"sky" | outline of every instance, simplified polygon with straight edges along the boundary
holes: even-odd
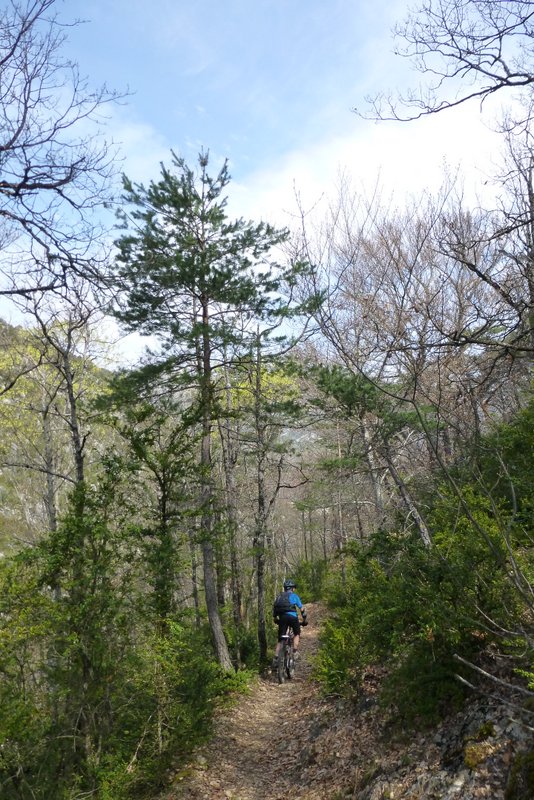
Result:
[[[392,27],[408,13],[406,0],[198,0],[68,0],[60,6],[61,20],[84,22],[68,30],[67,50],[93,85],[107,84],[111,88],[131,92],[121,105],[111,110],[108,129],[120,146],[125,174],[144,182],[158,178],[160,162],[169,162],[171,148],[192,164],[201,149],[208,149],[214,162],[228,158],[232,180],[230,192],[231,207],[247,218],[288,224],[295,207],[296,192],[308,207],[335,190],[341,172],[350,175],[357,187],[371,192],[378,181],[387,193],[416,193],[440,182],[445,164],[476,181],[482,180],[497,143],[477,105],[411,123],[377,123],[360,117],[353,108],[366,109],[366,96],[420,82],[404,59],[394,56]]]
[[[76,61],[92,87],[106,84],[112,89],[130,92],[119,105],[108,108],[107,131],[120,146],[123,172],[138,183],[159,179],[160,162],[169,163],[171,149],[193,165],[201,149],[208,150],[214,163],[228,159],[232,179],[229,189],[229,212],[248,219],[290,227],[297,217],[297,195],[304,210],[321,208],[335,193],[342,173],[359,192],[369,195],[379,186],[382,194],[398,200],[441,184],[445,166],[462,177],[475,193],[485,182],[499,147],[485,115],[475,104],[412,123],[375,122],[355,113],[354,109],[367,110],[366,97],[378,92],[413,86],[421,79],[403,58],[395,56],[392,28],[408,14],[407,0],[59,0],[58,9],[62,22],[83,21],[67,29],[66,54]],[[140,351],[129,336],[127,348],[134,359]]]

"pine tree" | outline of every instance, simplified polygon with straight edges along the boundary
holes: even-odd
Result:
[[[145,187],[124,179],[125,201],[131,210],[123,210],[121,216],[125,233],[118,241],[119,253],[115,274],[121,291],[117,316],[129,329],[157,336],[162,344],[159,371],[175,385],[187,386],[196,399],[195,411],[201,429],[199,462],[201,471],[200,524],[207,610],[217,657],[224,668],[231,669],[231,663],[218,609],[214,561],[213,526],[214,488],[212,462],[212,426],[219,412],[217,379],[222,376],[222,368],[251,351],[259,325],[264,343],[269,333],[288,315],[291,301],[285,290],[291,291],[302,265],[294,265],[286,269],[273,262],[270,251],[287,239],[289,233],[264,223],[254,224],[240,219],[229,221],[226,212],[227,200],[223,193],[230,179],[226,161],[215,178],[208,174],[209,154],[200,152],[197,172],[173,153],[172,169],[162,166],[160,180]]]

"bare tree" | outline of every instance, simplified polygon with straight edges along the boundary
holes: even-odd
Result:
[[[495,237],[501,242],[503,257],[508,263],[508,286],[514,300],[519,322],[516,340],[531,363],[534,363],[534,142],[529,121],[532,117],[532,103],[528,103],[525,115],[526,123],[518,124],[516,119],[508,115],[503,122],[503,130],[506,145],[503,170],[498,180],[505,191],[501,193],[500,224]]]
[[[371,488],[365,499],[374,502],[378,514],[396,505],[396,494],[426,545],[431,540],[424,519],[410,497],[410,482],[437,466],[446,466],[496,411],[502,414],[517,406],[510,402],[510,388],[519,384],[528,347],[528,282],[520,275],[504,243],[518,239],[510,220],[508,233],[495,236],[505,217],[491,212],[470,212],[464,209],[460,192],[447,183],[440,195],[397,209],[350,195],[350,187],[342,186],[337,204],[333,205],[322,229],[323,239],[317,244],[311,240],[304,223],[300,245],[317,268],[315,278],[327,292],[326,302],[316,310],[316,318],[323,337],[323,351],[355,377],[345,387],[353,408],[355,432],[353,441],[359,458],[359,469],[366,469]],[[362,388],[361,407],[356,415],[354,389]]]
[[[107,441],[102,427],[92,418],[88,407],[90,398],[100,391],[103,377],[94,360],[103,351],[96,341],[96,331],[100,316],[94,307],[88,286],[79,286],[77,296],[71,293],[69,304],[59,305],[56,297],[34,293],[28,305],[34,324],[30,329],[11,329],[11,338],[5,337],[5,367],[18,377],[0,398],[0,420],[3,436],[0,458],[3,482],[14,490],[27,523],[12,538],[29,543],[41,538],[43,529],[54,531],[64,508],[67,494],[78,483],[94,475],[95,451]],[[90,429],[95,426],[99,432],[87,460],[87,445]]]
[[[119,96],[105,87],[94,91],[80,75],[77,65],[63,56],[62,51],[68,26],[60,22],[54,8],[57,0],[8,0],[0,15],[0,296],[28,296],[35,291],[58,290],[66,285],[71,274],[94,275],[97,271],[95,243],[101,233],[93,210],[102,207],[113,171],[114,151],[101,137],[98,127],[105,105]]]
[[[382,94],[370,99],[373,115],[380,119],[411,120],[457,106],[474,98],[482,102],[491,95],[503,89],[526,89],[534,83],[534,65],[532,53],[534,2],[519,0],[426,0],[421,6],[393,30],[399,43],[395,53],[410,60],[414,66],[428,80],[424,85],[403,95]]]

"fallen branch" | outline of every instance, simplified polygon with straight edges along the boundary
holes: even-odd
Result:
[[[468,661],[457,654],[453,654],[453,658],[457,661],[465,665],[492,681],[507,688],[512,691],[516,691],[529,697],[534,697],[534,692],[533,692],[522,687],[511,684],[491,674],[474,664]]]
[[[460,675],[455,674],[455,678],[461,683],[476,692],[499,703],[499,704],[504,705],[519,711],[522,713],[534,716],[534,711],[531,711],[515,703],[506,700],[490,692],[487,692],[472,684]],[[514,722],[518,724],[532,732],[534,732],[534,727],[533,727],[522,720],[517,720],[510,717],[510,721]]]

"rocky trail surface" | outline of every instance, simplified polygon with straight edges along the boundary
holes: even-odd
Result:
[[[386,732],[386,717],[374,701],[379,677],[371,673],[367,677],[364,692],[357,704],[322,697],[313,677],[313,658],[317,651],[319,629],[324,610],[318,605],[308,605],[310,623],[301,636],[301,656],[295,678],[280,685],[274,676],[266,675],[254,683],[249,694],[240,698],[235,706],[219,713],[212,740],[196,752],[190,763],[175,774],[170,788],[162,795],[161,800],[284,800],[389,800],[504,800],[506,789],[517,753],[528,748],[531,732],[510,718],[509,709],[483,699],[473,702],[462,713],[450,718],[433,731],[394,740]]]

